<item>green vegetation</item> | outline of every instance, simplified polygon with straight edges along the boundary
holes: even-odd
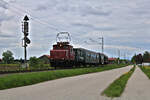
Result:
[[[55,69],[51,67],[50,68],[50,64],[42,64],[42,66],[38,67],[29,67],[28,69],[21,67],[21,64],[0,64],[0,72],[10,72],[14,71],[14,72],[28,70],[28,71],[37,70],[42,70]]]
[[[42,82],[55,79],[66,77],[78,75],[90,73],[97,72],[99,72],[112,69],[118,68],[126,66],[125,64],[120,64],[122,65],[106,65],[102,67],[86,68],[71,69],[63,70],[49,71],[43,72],[39,72],[25,73],[17,74],[13,74],[6,76],[0,77],[0,90],[5,89],[12,88],[16,87],[29,85],[34,84],[41,82]]]
[[[147,51],[145,51],[143,55],[143,62],[149,62],[150,57],[150,53]]]
[[[7,50],[6,52],[3,52],[2,56],[3,56],[2,60],[4,64],[10,64],[14,62],[14,60],[13,53],[11,51]]]
[[[50,66],[49,62],[49,58],[46,57],[48,56],[43,56],[39,58],[33,57],[30,58],[28,62],[29,66],[29,68],[25,68],[24,61],[21,57],[21,59],[15,59],[14,61],[13,53],[11,51],[7,50],[8,51],[3,52],[2,57],[2,61],[0,61],[0,73],[6,73],[4,72],[11,73],[21,71],[37,71],[35,70],[39,71],[41,70],[54,69]]]
[[[142,54],[136,54],[132,57],[131,61],[132,63],[141,64],[144,62],[149,63],[150,61],[150,53],[147,51],[146,51]]]
[[[148,77],[150,80],[150,66],[139,66],[140,68]]]
[[[35,68],[39,68],[44,65],[44,62],[41,60],[35,57],[30,57],[29,62],[29,66]]]
[[[18,70],[20,67],[20,65],[18,64],[0,64],[0,71],[7,71]]]
[[[106,95],[108,97],[118,97],[122,94],[124,90],[128,80],[131,76],[135,69],[135,65],[130,71],[124,74],[117,79],[112,83],[110,84],[108,88],[105,89],[102,93],[102,95]]]
[[[143,58],[142,54],[138,54],[137,56],[136,54],[132,57],[131,61],[132,63],[141,64],[143,62]]]

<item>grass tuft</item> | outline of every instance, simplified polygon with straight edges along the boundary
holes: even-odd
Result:
[[[108,97],[113,97],[111,98],[116,97],[120,97],[124,90],[128,80],[131,76],[135,69],[135,65],[129,72],[127,72],[121,76],[108,86],[102,93],[102,95],[106,95]]]
[[[142,71],[146,74],[149,79],[150,79],[150,66],[139,66]]]

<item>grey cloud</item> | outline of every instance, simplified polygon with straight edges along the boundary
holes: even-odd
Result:
[[[85,27],[93,30],[102,31],[109,31],[118,30],[116,28],[107,26],[103,27],[105,26],[97,26],[92,24],[88,24],[87,22],[87,24],[81,23],[72,23],[72,26],[81,27]]]
[[[0,7],[5,8],[3,9],[8,9],[8,3],[3,0],[0,0]]]
[[[72,23],[73,26],[82,27],[93,28],[93,25],[80,23]]]
[[[50,2],[49,0],[45,0],[45,2],[38,2],[38,3],[34,10],[38,11],[42,11],[50,9],[54,9],[52,8],[56,6],[58,2],[56,1],[55,0]]]
[[[0,38],[14,38],[16,36],[6,34],[2,34],[2,32],[0,32]]]
[[[0,44],[0,48],[5,48],[12,47],[10,45],[2,44]]]
[[[46,5],[42,4],[40,5],[39,5],[34,9],[38,11],[47,10],[48,9]]]
[[[96,7],[88,6],[84,8],[82,7],[80,7],[80,8],[82,12],[81,12],[83,16],[90,15],[104,16],[109,16],[111,13],[111,11],[104,11],[102,7]]]
[[[80,1],[78,5],[74,4],[68,4],[69,2],[66,3],[58,4],[57,3],[56,10],[58,9],[58,11],[63,11],[65,13],[70,12],[68,13],[73,13],[83,16],[95,15],[98,16],[108,16],[113,12],[104,9],[102,6],[96,6],[84,3],[86,4],[83,5]]]

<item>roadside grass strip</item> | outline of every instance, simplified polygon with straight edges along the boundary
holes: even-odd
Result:
[[[120,97],[124,90],[128,81],[135,69],[135,65],[132,69],[131,68],[129,72],[127,72],[121,76],[112,83],[103,91],[101,95],[105,95],[105,96],[113,98],[114,97]]]
[[[60,78],[73,76],[78,75],[91,73],[95,72],[99,72],[107,70],[109,70],[117,68],[125,67],[127,65],[122,64],[120,65],[106,65],[102,67],[86,68],[71,69],[63,70],[48,71],[44,72],[37,72],[25,73],[11,74],[7,76],[4,76],[0,77],[0,90],[6,89],[13,88],[17,87],[30,85],[42,82],[50,80],[52,80]]]
[[[150,80],[150,66],[139,66],[139,67],[146,75]]]

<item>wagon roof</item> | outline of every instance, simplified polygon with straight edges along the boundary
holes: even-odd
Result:
[[[73,49],[78,49],[83,50],[94,53],[98,53],[90,50],[89,50],[82,48],[75,48]]]

